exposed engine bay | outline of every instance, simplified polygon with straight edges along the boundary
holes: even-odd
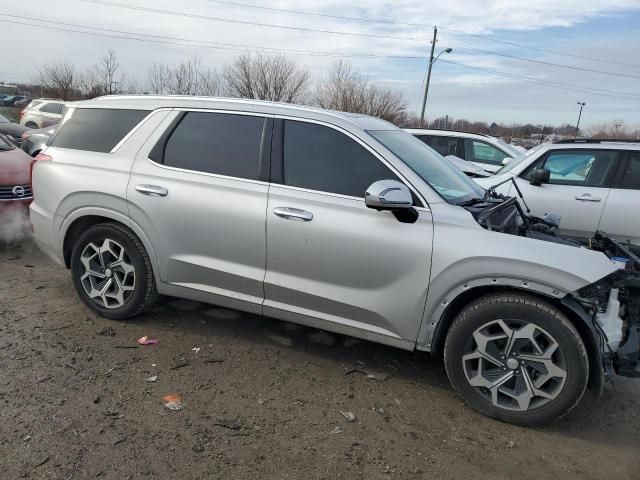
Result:
[[[509,197],[496,193],[495,189],[505,181],[488,189],[483,199],[472,200],[460,205],[471,213],[478,223],[487,230],[572,246],[578,248],[586,248],[601,252],[619,266],[618,270],[607,276],[568,295],[580,305],[585,321],[590,327],[598,343],[604,371],[608,378],[612,372],[629,377],[640,377],[640,257],[634,253],[630,245],[615,240],[603,232],[597,232],[593,238],[580,241],[561,236],[558,232],[561,219],[557,215],[547,214],[542,218],[529,215],[530,211],[515,181],[513,181],[519,197]]]

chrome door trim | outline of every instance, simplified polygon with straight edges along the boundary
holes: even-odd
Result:
[[[275,215],[285,219],[291,220],[306,221],[311,221],[313,218],[313,214],[305,210],[289,207],[275,207],[273,211]]]

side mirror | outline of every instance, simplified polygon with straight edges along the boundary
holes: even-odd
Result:
[[[502,162],[503,167],[505,165],[506,165],[512,161],[514,159],[511,157],[505,157]]]
[[[544,183],[549,183],[550,177],[550,170],[537,168],[533,170],[530,180],[530,184],[534,186],[540,186]]]
[[[379,210],[402,210],[412,208],[413,200],[410,190],[403,184],[395,180],[382,180],[374,182],[366,191],[365,196],[365,203],[367,207]]]

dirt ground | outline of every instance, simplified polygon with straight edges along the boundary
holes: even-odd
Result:
[[[30,243],[0,252],[0,478],[74,479],[78,478],[273,479],[359,478],[363,479],[466,478],[507,479],[640,479],[640,382],[620,378],[597,403],[590,398],[566,418],[544,428],[520,428],[485,418],[466,408],[450,387],[440,360],[427,354],[406,352],[269,319],[182,300],[168,299],[153,312],[124,323],[98,318],[77,299],[66,270],[51,263]],[[172,411],[163,406],[163,395],[182,394],[183,410]],[[138,346],[135,340],[145,335],[159,339],[158,345]],[[357,417],[352,423],[339,412],[351,412]]]

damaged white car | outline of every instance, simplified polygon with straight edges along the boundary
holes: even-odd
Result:
[[[488,416],[528,426],[567,414],[580,400],[588,385],[598,391],[611,374],[639,376],[640,282],[637,259],[609,237],[595,237],[589,249],[558,237],[553,219],[530,219],[515,200],[484,190],[418,140],[387,122],[366,116],[264,102],[211,98],[114,96],[72,104],[52,139],[33,165],[32,227],[37,244],[57,262],[68,268],[80,299],[103,317],[122,320],[143,312],[159,294],[198,300],[328,330],[406,349],[443,353],[450,382],[468,405]],[[618,267],[609,257],[626,257],[626,271]]]

